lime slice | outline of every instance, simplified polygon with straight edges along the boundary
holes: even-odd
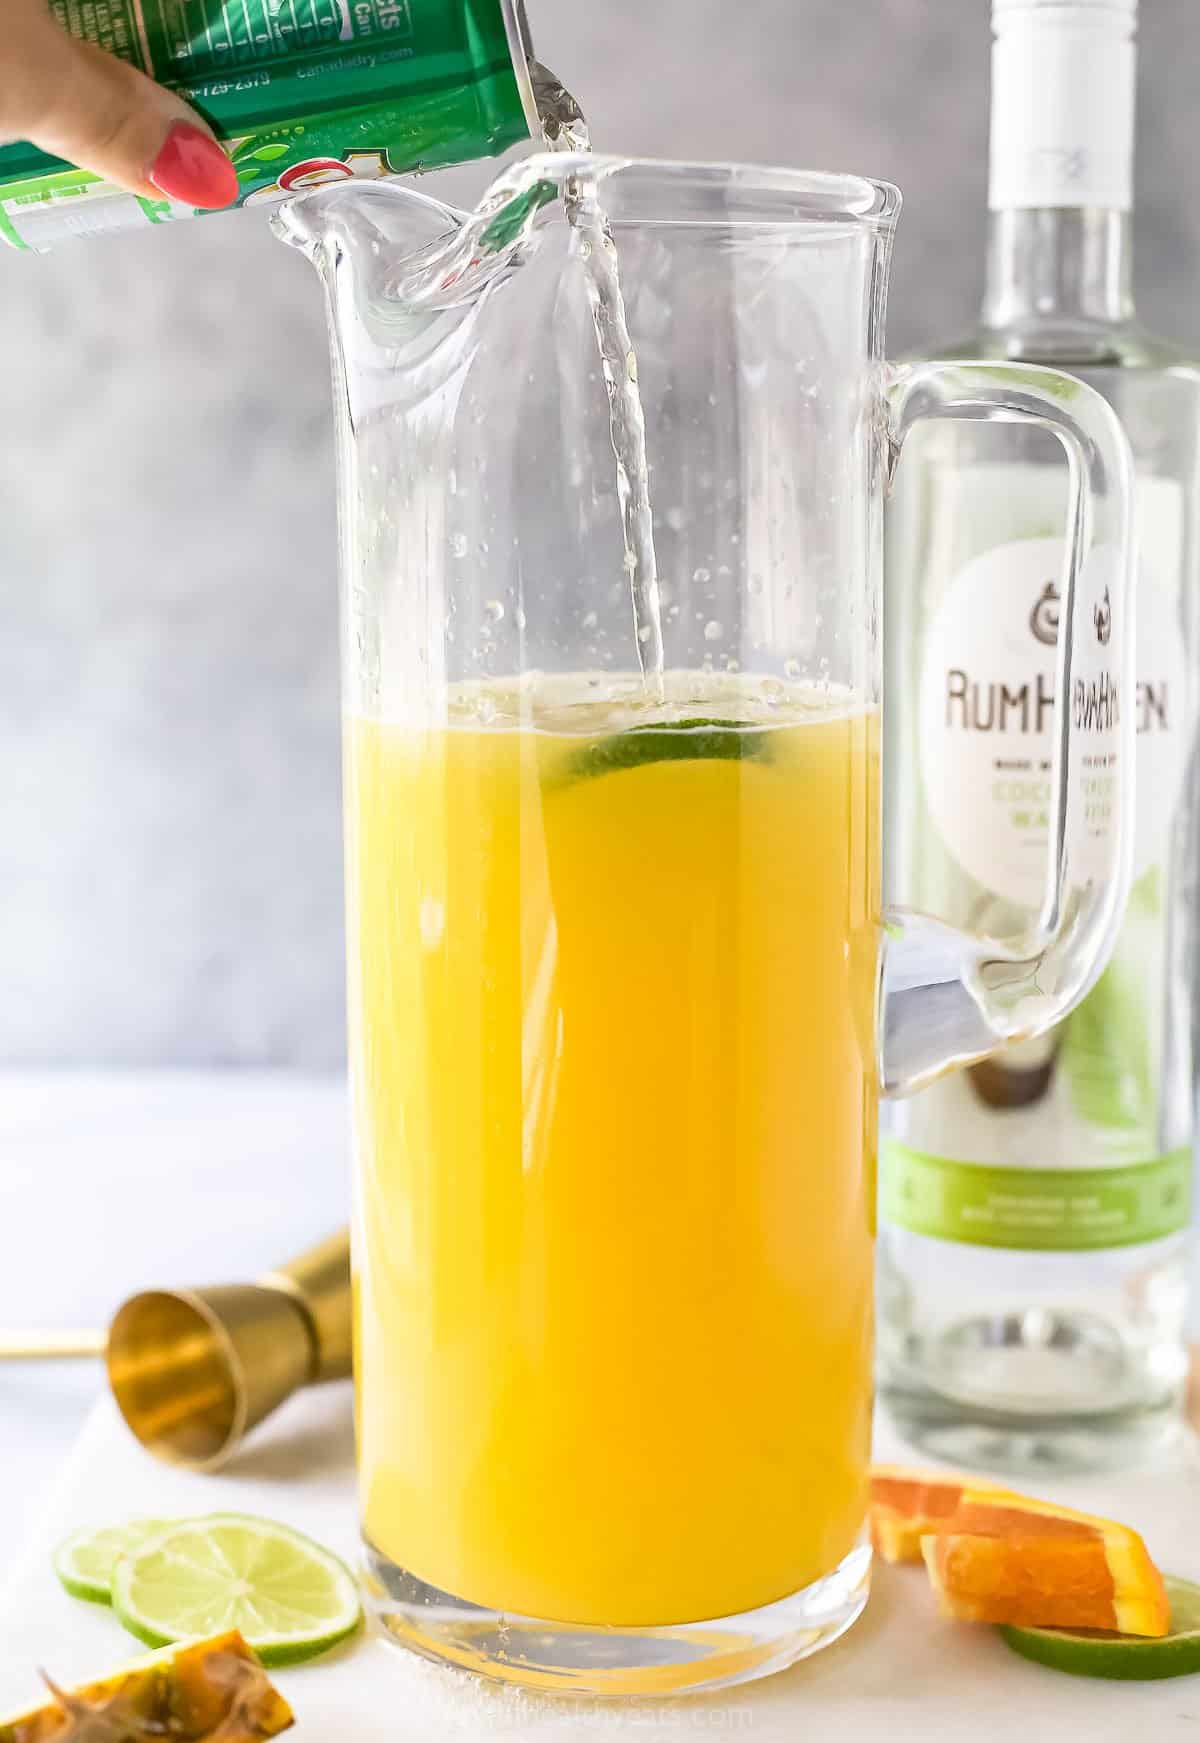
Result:
[[[567,781],[619,772],[662,761],[705,759],[741,760],[746,759],[769,760],[769,733],[749,727],[744,722],[706,718],[692,718],[666,723],[647,722],[593,743],[570,757],[559,778]]]
[[[119,1559],[113,1581],[113,1606],[119,1620],[133,1635],[154,1647],[237,1628],[265,1665],[292,1664],[319,1655],[353,1632],[362,1620],[358,1591],[351,1573],[340,1560],[298,1532],[270,1521],[234,1514],[220,1514],[176,1522]]]
[[[112,1579],[117,1558],[165,1529],[167,1522],[159,1519],[135,1519],[121,1526],[79,1531],[62,1543],[54,1554],[54,1567],[59,1580],[70,1595],[85,1601],[110,1604]]]
[[[1100,1631],[1079,1631],[1003,1626],[999,1630],[1008,1645],[1017,1653],[1035,1662],[1072,1674],[1120,1680],[1157,1680],[1200,1672],[1200,1585],[1167,1575],[1164,1582],[1170,1605],[1170,1633],[1159,1639],[1126,1636]]]

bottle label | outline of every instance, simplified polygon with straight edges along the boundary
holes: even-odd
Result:
[[[1118,8],[1067,6],[1019,8],[996,14],[993,53],[989,204],[991,209],[1094,206],[1126,211],[1131,205],[1135,68],[1132,14]]]
[[[929,1155],[890,1138],[881,1144],[880,1217],[911,1232],[959,1243],[1029,1251],[1097,1251],[1154,1241],[1178,1232],[1189,1223],[1192,1156],[1190,1146],[1138,1164],[1096,1169],[995,1167]]]
[[[1055,705],[1055,664],[1064,545],[1061,537],[1042,536],[1008,541],[978,553],[953,576],[929,628],[921,680],[919,752],[926,803],[945,845],[963,870],[1002,901],[1030,909],[1038,907],[1044,890]],[[1107,591],[1102,577],[1092,577],[1092,626],[1077,653],[1072,705],[1081,755],[1071,773],[1086,783],[1090,798],[1087,838],[1076,845],[1075,865],[1102,869],[1115,764],[1115,716],[1123,702],[1136,708],[1137,739],[1134,880],[1141,879],[1162,860],[1188,755],[1186,659],[1171,586],[1173,566],[1159,586],[1160,556],[1177,555],[1182,494],[1172,480],[1142,479],[1137,486],[1144,553],[1137,592],[1137,684],[1134,698],[1119,698],[1116,675],[1104,659]],[[976,468],[1006,501],[1030,500],[1047,468]],[[964,494],[983,487],[980,480],[962,479]],[[998,930],[979,915],[979,930]]]
[[[1139,563],[1135,692],[1136,792],[1133,887],[1110,962],[1082,1003],[1047,1035],[1007,1049],[894,1106],[881,1159],[880,1215],[898,1226],[949,1240],[1030,1250],[1120,1246],[1173,1233],[1187,1225],[1190,1151],[1175,1147],[1190,1128],[1177,1055],[1189,1039],[1172,1033],[1164,1015],[1187,1000],[1185,947],[1172,929],[1172,833],[1193,752],[1192,693],[1181,618],[1185,497],[1175,479],[1138,478]],[[913,708],[913,755],[921,776],[906,823],[912,901],[954,921],[1000,937],[1017,932],[1040,901],[1045,868],[1062,536],[1067,491],[1061,467],[1013,464],[938,466],[927,475],[919,598],[925,624]],[[1072,767],[1091,781],[1103,831],[1104,775]]]

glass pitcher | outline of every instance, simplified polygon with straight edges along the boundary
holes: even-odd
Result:
[[[524,1685],[612,1694],[680,1691],[757,1677],[821,1647],[850,1625],[867,1597],[866,1489],[871,1430],[872,1246],[877,1090],[902,1091],[1061,1018],[1103,966],[1124,897],[1130,771],[1129,458],[1120,427],[1097,393],[1048,369],[954,364],[887,369],[881,334],[896,190],[855,177],[554,154],[525,160],[470,218],[395,183],[343,187],[292,202],[275,222],[318,265],[329,300],[340,445],[350,1037],[356,1158],[355,1259],[358,1459],[368,1587],[386,1630],[420,1652]],[[880,520],[890,463],[916,419],[965,416],[1036,421],[1061,436],[1072,480],[1069,559],[1059,583],[1058,722],[1045,904],[1027,936],[989,939],[879,905]]]

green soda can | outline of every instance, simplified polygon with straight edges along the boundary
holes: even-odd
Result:
[[[538,128],[531,70],[532,52],[522,0],[49,0],[51,11],[72,34],[126,60],[179,93],[204,116],[228,152],[239,179],[239,204],[267,203],[335,179],[414,172],[496,155]],[[61,241],[200,215],[196,208],[167,199],[138,197],[25,143],[0,147],[0,238],[19,249],[43,253]]]

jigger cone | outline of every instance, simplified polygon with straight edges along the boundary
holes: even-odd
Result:
[[[251,1284],[173,1291],[150,1291],[133,1297],[118,1310],[109,1330],[106,1361],[111,1389],[129,1428],[146,1449],[169,1462],[212,1471],[228,1459],[249,1432],[298,1388],[351,1373],[351,1296],[348,1235],[343,1231],[294,1261]]]

